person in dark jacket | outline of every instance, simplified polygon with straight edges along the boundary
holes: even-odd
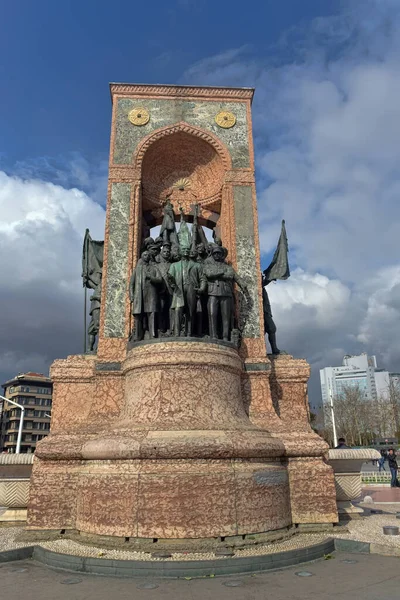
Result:
[[[393,449],[389,449],[389,451],[387,457],[389,467],[391,474],[391,487],[400,487],[400,484],[397,478],[398,472],[398,466],[397,462],[396,455]]]
[[[346,446],[346,442],[345,438],[342,437],[338,439],[338,445],[334,448],[337,449],[348,449],[349,447],[347,444]]]

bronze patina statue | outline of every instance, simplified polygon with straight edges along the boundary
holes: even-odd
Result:
[[[163,210],[164,214],[160,232],[160,236],[164,242],[169,242],[172,244],[177,244],[178,240],[175,223],[175,218],[173,206],[168,196],[164,205]]]
[[[197,262],[190,260],[190,247],[185,247],[181,249],[181,260],[171,264],[169,271],[169,276],[170,282],[173,292],[172,302],[171,307],[174,313],[174,336],[180,336],[183,325],[185,336],[193,336],[195,332],[195,320],[197,299],[198,295],[206,293],[206,280],[201,265]],[[183,323],[183,317],[185,317],[185,321]]]
[[[135,329],[131,338],[135,342],[158,337],[196,337],[231,342],[238,346],[240,336],[240,332],[236,324],[236,300],[234,286],[238,285],[245,297],[245,302],[250,303],[250,298],[246,285],[226,260],[228,253],[215,229],[213,233],[214,242],[208,242],[198,219],[200,212],[200,206],[196,204],[193,211],[193,225],[191,230],[186,221],[184,210],[180,206],[180,231],[176,233],[173,207],[168,198],[164,207],[164,213],[160,237],[155,240],[149,236],[143,241],[143,251],[131,278],[129,287],[132,310],[135,320]],[[269,320],[265,320],[273,337],[272,315]],[[272,350],[277,350],[275,343]]]
[[[285,222],[283,219],[281,227],[281,234],[272,260],[269,266],[262,274],[263,305],[264,321],[264,330],[268,337],[271,349],[273,355],[286,354],[285,352],[281,352],[277,346],[276,337],[276,326],[272,316],[271,307],[267,291],[265,287],[273,281],[279,280],[285,280],[290,276],[290,272],[288,258],[288,244],[285,226]]]
[[[91,317],[88,329],[89,348],[89,352],[94,352],[95,343],[99,332],[100,320],[101,294],[102,273],[99,269],[89,274],[87,283],[87,287],[93,289],[94,291],[90,299],[90,309],[89,313]]]
[[[159,311],[159,295],[158,288],[162,283],[162,277],[157,267],[151,263],[151,255],[149,251],[144,251],[134,270],[130,280],[129,289],[130,300],[132,304],[132,313],[135,318],[135,325],[136,325],[134,337],[135,341],[139,341],[143,340],[147,331],[150,338],[156,338],[156,316]]]
[[[248,295],[247,287],[231,266],[225,263],[226,249],[218,245],[214,245],[211,250],[211,257],[204,262],[204,272],[208,285],[208,309],[210,336],[213,339],[221,338],[226,341],[230,341],[233,327],[234,301],[234,282],[238,285],[245,295]]]
[[[164,335],[169,335],[171,331],[171,325],[172,321],[171,316],[171,304],[173,291],[170,283],[169,274],[168,276],[171,263],[171,249],[169,243],[165,243],[162,248],[160,254],[157,258],[157,267],[162,278],[162,282],[159,289],[160,310],[159,317],[159,331]]]
[[[89,340],[89,352],[94,354],[96,341],[99,332],[100,318],[101,294],[103,261],[104,241],[100,241],[92,240],[88,229],[86,229],[83,245],[82,260],[82,272],[83,284],[85,292],[84,313],[84,351],[86,354],[87,348],[87,335]],[[90,309],[89,313],[91,318],[88,328],[86,332],[87,302],[87,292],[88,288],[94,291],[90,299]]]
[[[262,273],[262,293],[263,303],[264,325],[264,330],[268,337],[269,342],[271,347],[272,354],[278,355],[282,352],[277,348],[276,338],[276,326],[272,316],[272,312],[268,294],[265,288],[272,281],[267,280],[266,276]]]

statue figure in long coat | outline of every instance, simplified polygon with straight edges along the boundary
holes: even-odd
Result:
[[[160,236],[164,242],[168,242],[172,244],[178,244],[178,238],[175,223],[175,216],[173,206],[168,197],[166,201],[163,208],[163,220],[161,226],[160,232]]]
[[[194,335],[195,331],[195,324],[197,296],[206,292],[206,281],[201,264],[190,260],[190,247],[184,247],[181,251],[181,260],[171,264],[169,271],[169,276],[173,293],[171,308],[174,313],[174,336],[180,336],[181,332],[183,318],[185,315],[185,330],[184,335],[190,337]]]
[[[152,257],[148,251],[144,251],[141,256],[131,277],[129,287],[130,300],[132,304],[132,314],[134,315],[136,325],[134,337],[135,342],[143,340],[145,333],[149,333],[150,338],[156,338],[156,318],[159,308],[159,296],[157,286],[162,285],[162,277],[156,265],[150,262]]]
[[[159,330],[164,334],[169,335],[172,328],[171,310],[172,292],[169,277],[169,270],[171,263],[171,248],[169,243],[163,245],[160,255],[158,256],[157,267],[162,279],[162,283],[159,289],[160,308],[159,319]]]
[[[279,355],[281,352],[277,346],[276,337],[276,333],[277,329],[275,323],[273,319],[271,307],[267,291],[265,287],[271,283],[263,273],[262,275],[262,293],[263,303],[264,325],[264,330],[265,334],[267,334],[271,349],[273,355]]]
[[[90,273],[87,282],[87,287],[92,288],[94,291],[90,299],[90,309],[89,313],[91,318],[88,329],[89,347],[89,352],[94,352],[95,342],[99,332],[100,322],[101,295],[102,279],[102,270],[97,270]]]
[[[208,283],[208,313],[209,319],[210,337],[214,339],[218,339],[222,331],[222,339],[226,341],[230,341],[232,331],[234,308],[234,282],[239,286],[246,296],[248,296],[248,291],[245,284],[235,271],[232,266],[227,264],[225,260],[227,253],[226,249],[218,245],[214,245],[211,249],[211,256],[204,263],[204,273]]]

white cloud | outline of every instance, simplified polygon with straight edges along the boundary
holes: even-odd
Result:
[[[377,354],[381,366],[400,371],[400,266],[398,256],[400,233],[400,76],[400,13],[398,0],[349,0],[343,13],[335,17],[319,19],[287,32],[263,59],[247,46],[227,50],[197,63],[184,76],[183,83],[256,86],[253,109],[257,168],[260,232],[265,264],[278,239],[281,218],[286,218],[293,274],[289,280],[267,287],[278,328],[278,344],[293,355],[306,357],[316,369],[340,362],[344,354],[365,351]],[[105,200],[106,160],[93,169],[79,153],[69,156],[16,163],[13,177],[0,172],[0,234],[1,266],[0,369],[15,371],[47,365],[53,358],[80,351],[81,336],[82,289],[80,279],[81,238],[87,225],[98,240],[104,236],[104,211],[97,203]]]
[[[374,289],[368,298],[367,305],[359,331],[358,340],[369,347],[375,348],[386,364],[392,365],[400,372],[400,266],[384,268],[373,281],[367,281],[364,286],[365,290]]]
[[[327,277],[317,273],[312,275],[298,269],[292,273],[290,280],[274,285],[272,282],[267,289],[271,300],[277,308],[279,314],[284,314],[292,310],[294,305],[300,305],[312,310],[313,318],[319,328],[328,329],[335,327],[343,318],[343,313],[347,308],[350,298],[350,291],[344,284],[337,280],[331,280]]]
[[[62,357],[69,353],[81,352],[82,328],[82,284],[80,279],[82,242],[85,229],[89,227],[94,238],[104,239],[104,210],[79,189],[69,189],[36,179],[26,180],[0,172],[0,252],[2,259],[0,265],[0,276],[2,283],[0,321],[0,371],[8,376],[26,368],[44,370],[55,357]]]
[[[326,366],[340,365],[344,354],[355,354],[365,351],[378,355],[380,367],[384,366],[393,370],[400,370],[400,266],[381,269],[373,278],[363,282],[358,286],[349,287],[338,280],[333,280],[318,273],[311,274],[296,268],[288,280],[270,284],[267,288],[277,328],[278,346],[295,356],[307,358],[313,367],[313,375],[311,383],[311,395],[313,400],[319,397],[318,370]]]

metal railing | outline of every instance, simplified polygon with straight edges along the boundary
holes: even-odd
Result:
[[[383,484],[390,483],[391,479],[391,474],[388,469],[385,471],[382,470],[381,472],[376,471],[372,472],[367,472],[365,471],[361,472],[362,483],[367,484],[378,484],[382,483]]]

